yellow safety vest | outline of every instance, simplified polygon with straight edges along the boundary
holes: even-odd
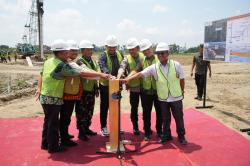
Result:
[[[160,62],[158,62],[155,64],[157,76],[156,85],[157,92],[158,98],[162,100],[166,100],[169,96],[169,94],[174,97],[181,97],[182,95],[182,91],[180,85],[180,80],[177,76],[177,75],[174,62],[173,60],[169,60],[167,66],[168,64],[168,73],[169,74],[165,75],[160,66]]]
[[[45,61],[43,69],[42,80],[42,85],[41,94],[47,96],[52,97],[63,98],[64,88],[65,80],[58,80],[51,77],[51,73],[54,71],[58,64],[62,62],[62,61],[55,57],[53,57]]]
[[[131,54],[127,55],[128,62],[129,66],[129,75],[134,69],[135,71],[136,65],[135,58],[130,55]],[[129,87],[132,88],[139,87],[141,82],[141,79],[135,79],[137,80],[132,80],[128,82]],[[138,60],[143,61],[144,57],[143,53],[139,52],[137,57],[136,58],[136,59],[140,59]]]

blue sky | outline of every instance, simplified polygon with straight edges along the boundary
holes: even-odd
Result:
[[[120,44],[125,44],[130,37],[135,37],[139,40],[147,38],[156,43],[163,41],[170,44],[175,43],[182,46],[187,45],[186,47],[195,46],[202,42],[204,38],[204,26],[205,22],[221,19],[236,15],[250,13],[250,0],[208,0],[204,1],[186,0],[134,0],[44,0],[44,43],[50,45],[52,41],[58,38],[62,38],[66,40],[73,39],[79,42],[84,39],[87,39],[98,45],[103,45],[107,35],[112,34],[116,35]],[[22,42],[21,38],[24,33],[24,28],[27,18],[27,14],[31,4],[31,0],[0,0],[0,19],[1,23],[0,30],[0,44],[5,44],[13,46],[18,42]]]

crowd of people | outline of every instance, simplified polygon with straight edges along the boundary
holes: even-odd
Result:
[[[41,148],[51,153],[60,152],[66,150],[66,147],[77,146],[77,143],[71,139],[75,137],[70,134],[68,129],[70,124],[72,113],[75,109],[78,133],[79,140],[87,141],[98,133],[90,128],[95,104],[95,98],[100,95],[100,135],[106,137],[110,136],[107,126],[107,121],[109,106],[109,79],[119,79],[121,84],[124,83],[130,92],[130,99],[131,111],[130,116],[132,124],[131,130],[135,136],[140,135],[138,120],[138,108],[140,98],[143,112],[143,118],[144,140],[149,141],[153,133],[151,129],[151,113],[154,105],[156,116],[156,129],[159,139],[159,143],[163,144],[173,139],[170,127],[172,113],[176,123],[176,130],[180,144],[186,145],[185,130],[183,110],[183,103],[185,83],[183,70],[179,62],[169,59],[169,48],[167,44],[163,42],[159,43],[154,51],[150,40],[144,39],[138,42],[136,38],[129,39],[126,44],[128,55],[123,55],[117,48],[118,44],[116,36],[111,35],[106,38],[105,44],[106,48],[101,54],[97,63],[92,57],[93,49],[93,44],[87,40],[80,41],[79,47],[74,40],[65,41],[60,39],[54,41],[51,47],[54,56],[46,60],[40,73],[36,95],[40,101],[45,115],[43,126]],[[81,53],[81,57],[77,58],[79,52]],[[200,96],[200,90],[198,94]]]

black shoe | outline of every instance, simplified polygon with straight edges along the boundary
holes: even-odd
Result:
[[[97,132],[92,131],[91,129],[87,129],[86,131],[86,135],[90,136],[94,136],[97,135]]]
[[[133,132],[134,135],[140,135],[140,133],[138,129],[134,129]]]
[[[202,97],[198,97],[198,100],[201,101],[202,101]]]
[[[60,143],[64,146],[69,147],[71,147],[79,145],[75,142],[71,140],[66,140],[68,141],[62,141],[62,143]]]
[[[70,139],[74,138],[74,135],[68,134],[67,138],[68,136],[68,139]]]
[[[85,134],[80,134],[79,132],[78,138],[83,141],[88,141],[89,139],[89,137]]]
[[[162,132],[157,132],[158,139],[159,138],[163,137],[162,136]]]
[[[145,135],[144,137],[144,141],[149,141],[151,139],[150,135]]]
[[[186,145],[187,143],[187,142],[184,136],[180,137],[179,136],[178,140],[181,145]]]
[[[159,141],[160,144],[164,144],[168,141],[169,141],[173,140],[172,136],[167,136],[169,137],[162,137]]]
[[[62,146],[58,146],[57,148],[53,149],[49,149],[48,151],[49,153],[53,153],[62,152],[66,150],[66,148]]]
[[[193,99],[198,99],[200,97],[197,96]]]
[[[44,150],[48,150],[48,145],[41,145],[41,149]]]

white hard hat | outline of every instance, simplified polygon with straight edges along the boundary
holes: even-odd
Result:
[[[160,42],[157,46],[155,51],[157,52],[164,51],[169,51],[169,46],[165,43],[164,42]]]
[[[80,43],[79,47],[82,48],[94,48],[92,43],[88,40],[82,40]]]
[[[131,38],[127,41],[126,46],[127,49],[132,49],[138,46],[139,46],[138,40],[135,38]]]
[[[140,45],[140,51],[144,51],[151,47],[152,46],[152,42],[151,44],[150,40],[146,39],[142,39],[144,40],[141,40]]]
[[[106,44],[105,42],[106,46],[110,47],[114,47],[118,46],[118,42],[116,36],[112,35],[109,35],[106,39]]]
[[[68,40],[67,43],[70,50],[78,50],[79,48],[76,42],[77,41],[72,40]]]
[[[54,51],[59,51],[70,50],[68,45],[65,41],[61,39],[58,39],[54,41],[51,46],[51,50]]]

